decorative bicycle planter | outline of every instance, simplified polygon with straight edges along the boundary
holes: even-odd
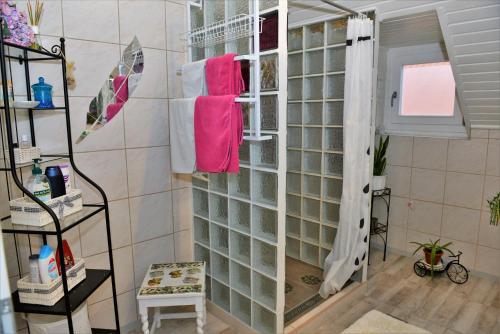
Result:
[[[460,257],[463,253],[459,251],[457,255],[449,256],[456,259],[452,260],[445,265],[442,260],[437,264],[433,266],[434,273],[441,273],[446,272],[449,279],[453,282],[457,284],[463,284],[467,282],[469,270],[464,266],[460,262]],[[425,276],[429,273],[431,273],[431,265],[424,260],[426,259],[420,259],[414,263],[414,270],[417,275],[421,277]]]

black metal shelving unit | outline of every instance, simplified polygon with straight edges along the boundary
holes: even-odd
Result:
[[[0,110],[0,126],[2,145],[2,152],[6,152],[0,162],[0,171],[6,172],[8,199],[12,199],[11,186],[16,187],[26,196],[30,198],[47,211],[52,218],[53,222],[42,227],[11,224],[10,216],[0,218],[1,232],[13,234],[16,245],[16,252],[19,270],[21,267],[17,247],[16,234],[28,235],[30,254],[32,250],[30,237],[34,235],[42,238],[44,244],[47,244],[47,236],[55,236],[60,257],[62,282],[65,296],[53,306],[46,306],[20,303],[17,291],[12,294],[13,307],[15,312],[59,315],[66,315],[70,333],[74,333],[71,313],[79,306],[100,286],[109,278],[111,281],[114,309],[115,325],[116,329],[93,329],[93,333],[120,333],[114,268],[113,263],[108,201],[105,193],[101,187],[80,171],[75,163],[72,146],[71,126],[66,72],[65,43],[64,38],[60,38],[60,44],[55,45],[49,50],[38,50],[9,43],[4,41],[2,28],[0,31],[0,64],[4,105]],[[62,69],[62,74],[64,97],[64,106],[52,107],[54,111],[59,110],[65,112],[68,149],[66,153],[47,156],[42,155],[42,162],[53,161],[64,159],[69,161],[74,172],[91,185],[102,197],[101,204],[84,204],[84,208],[79,212],[61,219],[45,204],[32,195],[23,185],[21,168],[32,166],[30,163],[16,165],[14,157],[15,144],[19,143],[19,135],[17,130],[18,113],[27,111],[30,129],[32,147],[36,145],[36,130],[34,121],[37,108],[26,109],[26,111],[17,110],[9,105],[8,78],[14,83],[11,70],[13,63],[24,68],[26,91],[26,98],[31,101],[30,63],[42,61],[60,62]],[[94,216],[104,213],[105,217],[110,268],[106,270],[86,269],[86,279],[69,291],[64,260],[62,241],[63,234]],[[9,184],[9,173],[14,184]],[[13,128],[16,130],[14,135]]]
[[[383,260],[385,263],[386,257],[387,245],[388,239],[389,219],[391,199],[391,188],[384,188],[386,189],[372,191],[371,209],[370,216],[370,240],[372,236],[376,236],[380,237],[384,244],[384,251]],[[385,223],[380,222],[378,219],[374,219],[373,214],[373,207],[374,201],[379,199],[382,200],[386,207],[386,212]],[[368,265],[370,262],[370,249],[368,252]]]

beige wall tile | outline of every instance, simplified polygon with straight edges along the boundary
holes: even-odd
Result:
[[[417,231],[439,235],[441,228],[441,222],[443,205],[439,204],[430,202],[426,202],[417,200],[412,200],[412,204],[409,210],[408,227],[412,229]]]
[[[397,196],[404,197],[409,197],[410,182],[410,178],[411,168],[405,167],[393,166],[389,165],[387,172],[388,174],[387,185],[392,188],[392,194]]]
[[[500,140],[492,139],[490,139],[488,145],[488,153],[486,169],[486,173],[487,175],[491,175],[500,176]]]
[[[425,169],[412,168],[411,187],[411,198],[420,200],[438,202],[442,202],[443,198],[445,177],[445,172]]]
[[[141,80],[131,97],[142,98],[167,98],[167,87],[168,83],[167,76],[167,51],[162,50],[143,48],[144,58],[144,70],[142,74]],[[122,50],[125,48],[122,45]]]
[[[184,230],[174,234],[175,250],[175,262],[186,262],[193,261],[193,246],[192,230]]]
[[[129,1],[119,0],[120,30],[120,40],[122,44],[128,44],[135,35],[143,47],[166,49],[165,10],[165,1],[149,0],[146,5],[140,1]]]
[[[484,190],[483,197],[483,202],[482,207],[484,210],[489,208],[488,200],[492,200],[494,196],[500,192],[500,177],[490,176],[485,176]]]
[[[489,138],[494,139],[500,139],[500,130],[489,130]]]
[[[125,138],[127,148],[131,148],[169,145],[169,124],[168,101],[165,99],[141,99],[133,98],[128,100],[124,108],[125,124]]]
[[[186,15],[185,11],[186,7],[184,3],[178,4],[173,3],[166,1],[166,16],[169,19],[166,21],[167,27],[166,29],[167,33],[166,39],[167,45],[167,49],[173,51],[185,51],[185,42],[182,38],[182,34],[185,33],[186,22]]]
[[[67,140],[66,123],[65,114],[61,112],[54,113],[53,109],[52,110],[37,111],[37,117],[34,117],[34,121],[36,132],[36,139],[37,145],[43,150],[42,154],[54,154],[67,152],[68,143]],[[72,131],[72,135],[75,137],[80,134]],[[84,119],[77,119],[82,123],[84,123]],[[76,122],[72,119],[72,125]],[[78,147],[74,146],[74,150]],[[73,112],[72,108],[70,112]]]
[[[482,211],[481,216],[479,230],[479,237],[478,244],[484,246],[497,249],[500,249],[500,230],[499,226],[495,226],[490,224],[490,211]]]
[[[399,226],[391,226],[389,230],[388,237],[388,247],[392,248],[397,250],[406,252],[407,250],[407,246],[406,248],[407,242],[407,229]]]
[[[448,172],[446,175],[446,185],[444,203],[452,205],[476,209],[481,209],[483,187],[483,181],[484,177],[482,175]]]
[[[476,210],[457,207],[447,206],[445,204],[443,211],[442,228],[441,235],[448,238],[472,243],[477,243],[479,227],[480,211]]]
[[[392,165],[401,166],[411,166],[412,157],[413,141],[413,137],[391,136],[389,140],[389,143],[387,155],[388,163]]]
[[[481,138],[485,139],[489,138],[489,131],[486,129],[471,129],[471,138]]]
[[[391,199],[390,215],[389,220],[390,218],[390,225],[393,226],[397,225],[398,226],[406,226],[408,219],[408,204],[409,198],[404,198],[393,196]]]
[[[476,260],[476,250],[477,246],[474,244],[456,240],[444,238],[442,238],[440,243],[444,244],[448,242],[453,242],[448,248],[455,254],[457,254],[459,250],[463,253],[460,259],[460,263],[470,270],[474,268],[474,264]],[[449,259],[446,251],[444,258],[446,261]]]
[[[487,145],[488,141],[487,139],[472,139],[468,140],[450,140],[449,143],[447,169],[449,171],[463,172],[480,174],[484,173],[486,164]]]
[[[500,261],[497,260],[500,259],[500,250],[486,247],[482,246],[477,246],[477,253],[476,262],[474,268],[475,270],[497,276],[500,276]]]
[[[91,326],[94,328],[114,328],[113,300],[110,298],[89,306],[88,309]],[[120,326],[123,327],[137,320],[137,312],[135,296],[135,291],[130,291],[117,296]]]
[[[175,261],[174,248],[174,243],[173,234],[170,235],[154,239],[139,243],[133,245],[134,270],[135,276],[135,286],[140,287],[147,270],[152,263],[167,263]]]
[[[413,156],[412,167],[443,170],[446,168],[446,161],[448,144],[448,140],[446,139],[425,138],[415,137],[413,147]]]
[[[193,228],[192,227],[192,192],[190,188],[184,188],[172,191],[173,208],[174,230],[176,232]]]

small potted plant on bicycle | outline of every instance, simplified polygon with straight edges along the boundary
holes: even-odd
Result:
[[[445,250],[452,256],[456,255],[448,248],[453,242],[449,242],[442,245],[439,243],[441,239],[436,239],[438,240],[432,241],[431,239],[429,243],[409,242],[418,246],[413,253],[414,256],[420,249],[423,249],[426,264],[430,267],[431,276],[433,275],[435,266],[441,266],[441,258]]]

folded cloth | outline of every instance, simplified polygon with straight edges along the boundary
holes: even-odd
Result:
[[[170,134],[171,156],[171,163],[172,171],[176,173],[186,173],[191,174],[195,169],[195,161],[196,157],[195,153],[194,130],[194,115],[196,98],[187,98],[185,99],[175,99],[170,101]]]
[[[230,53],[223,56],[211,58],[206,61],[205,71],[207,88],[209,95],[213,96],[228,95],[234,95],[239,96],[244,91],[245,87],[241,72],[241,65],[239,61],[235,61],[234,58],[237,54]]]
[[[185,98],[198,97],[196,96],[208,95],[205,77],[205,66],[206,60],[200,60],[200,61],[189,63],[182,65],[182,81],[183,95]]]
[[[198,171],[216,173],[226,172],[235,173],[239,172],[239,146],[242,140],[243,126],[242,114],[240,104],[234,102],[235,95],[226,95],[224,96],[201,96],[196,99],[194,119],[194,129],[196,160],[196,167]]]

